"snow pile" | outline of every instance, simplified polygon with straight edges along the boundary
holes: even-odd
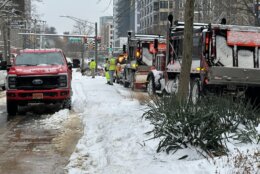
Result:
[[[61,110],[57,112],[49,117],[45,118],[47,119],[40,120],[40,123],[46,126],[43,126],[49,129],[60,129],[62,127],[62,123],[66,121],[69,117],[69,110],[67,109],[63,109],[65,110]]]

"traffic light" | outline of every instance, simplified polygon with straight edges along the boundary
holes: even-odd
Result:
[[[92,43],[93,48],[95,48],[96,44],[95,46],[95,42]]]
[[[99,35],[97,38],[97,43],[101,43],[101,37]]]

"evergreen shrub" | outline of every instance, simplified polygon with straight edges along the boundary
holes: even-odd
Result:
[[[171,96],[153,97],[147,104],[148,109],[144,112],[143,117],[149,120],[154,127],[148,134],[153,134],[153,139],[160,139],[157,150],[157,152],[166,151],[167,153],[171,152],[175,153],[179,149],[190,147],[194,147],[203,151],[210,155],[214,155],[216,156],[226,154],[228,151],[226,142],[231,140],[238,143],[246,143],[259,142],[259,136],[255,128],[259,123],[259,114],[258,109],[254,108],[250,103],[246,103],[243,101],[235,101],[232,99],[225,97],[219,97],[215,96],[205,97],[195,104],[191,102],[183,103],[178,102],[175,95],[169,95]]]

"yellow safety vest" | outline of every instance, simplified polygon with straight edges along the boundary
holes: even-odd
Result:
[[[109,65],[109,70],[115,70],[116,68],[116,59],[114,58],[112,58],[108,61],[110,62]]]
[[[109,71],[109,63],[105,63],[105,71]]]
[[[91,61],[90,64],[90,69],[95,69],[96,67],[96,62],[95,61]]]

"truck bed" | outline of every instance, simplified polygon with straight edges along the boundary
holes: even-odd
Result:
[[[208,84],[226,85],[230,84],[242,86],[260,86],[260,69],[247,68],[227,67],[219,67],[215,66],[217,67],[210,67],[208,73]]]

